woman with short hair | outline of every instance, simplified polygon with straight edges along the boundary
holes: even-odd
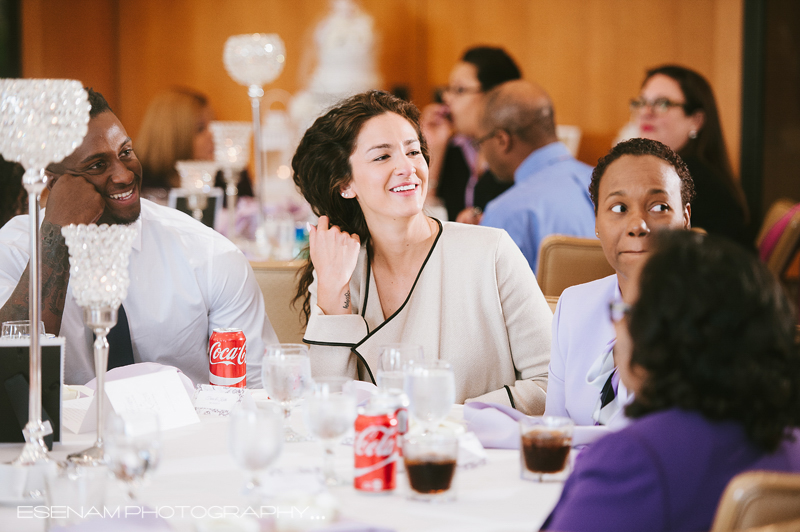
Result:
[[[776,279],[755,257],[723,238],[691,232],[669,231],[656,236],[654,249],[637,281],[638,297],[630,304],[617,300],[609,306],[618,339],[615,355],[621,380],[635,396],[625,413],[634,420],[626,429],[607,435],[580,453],[559,501],[542,529],[565,531],[693,531],[710,529],[721,494],[734,475],[751,470],[800,472],[800,443],[797,439],[800,422],[800,358],[795,341],[795,315]]]

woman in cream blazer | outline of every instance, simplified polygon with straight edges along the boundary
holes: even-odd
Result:
[[[296,183],[321,220],[310,232],[310,262],[299,283],[298,293],[309,318],[304,341],[311,345],[312,375],[344,375],[371,381],[382,344],[405,342],[423,345],[426,357],[450,361],[455,372],[457,402],[473,399],[509,404],[525,412],[539,414],[544,411],[552,315],[531,270],[518,248],[503,230],[434,221],[421,211],[427,191],[427,148],[419,130],[417,108],[384,92],[372,91],[348,99],[315,122],[302,139],[293,160]]]

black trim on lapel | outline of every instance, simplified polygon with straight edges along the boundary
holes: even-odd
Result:
[[[363,356],[356,350],[403,310],[413,293],[417,283],[439,240],[443,232],[443,227],[441,221],[433,217],[439,228],[438,233],[417,275],[410,291],[402,305],[389,317],[372,331],[369,331],[369,326],[367,326],[368,330],[368,334],[351,348],[351,351],[356,354],[359,359],[364,365],[371,379],[373,384],[377,384],[370,368]],[[362,317],[365,317],[366,305],[368,300],[371,271],[371,262],[368,249],[364,304],[362,310]]]

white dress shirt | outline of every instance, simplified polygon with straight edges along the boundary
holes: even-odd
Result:
[[[135,362],[154,362],[177,367],[196,384],[209,382],[208,341],[214,328],[241,327],[247,340],[247,387],[261,387],[260,367],[266,344],[279,341],[265,313],[263,297],[247,259],[229,240],[183,213],[142,199],[141,216],[134,224],[137,229],[129,264],[130,284],[127,297],[123,302],[129,324]],[[83,323],[82,310],[77,306],[69,285],[59,335],[66,337],[65,382],[69,384],[83,384],[95,377],[92,346],[92,331]],[[4,305],[12,293],[29,261],[29,216],[17,216],[0,229],[0,306]]]

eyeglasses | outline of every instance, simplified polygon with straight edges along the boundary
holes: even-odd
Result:
[[[483,92],[480,87],[473,87],[453,86],[449,86],[444,88],[443,93],[448,94],[452,96],[461,96],[466,94],[477,93]]]
[[[497,129],[493,129],[487,134],[475,140],[474,143],[475,146],[480,147],[483,143],[492,138],[495,136],[498,130]]]
[[[609,303],[609,315],[612,322],[616,323],[623,319],[631,310],[631,305],[628,304],[620,300],[614,300]]]
[[[655,114],[662,114],[666,112],[671,108],[676,107],[685,107],[685,103],[680,103],[672,101],[666,98],[658,98],[652,101],[648,101],[642,98],[637,99],[630,100],[630,106],[631,112],[635,112],[649,106]]]

